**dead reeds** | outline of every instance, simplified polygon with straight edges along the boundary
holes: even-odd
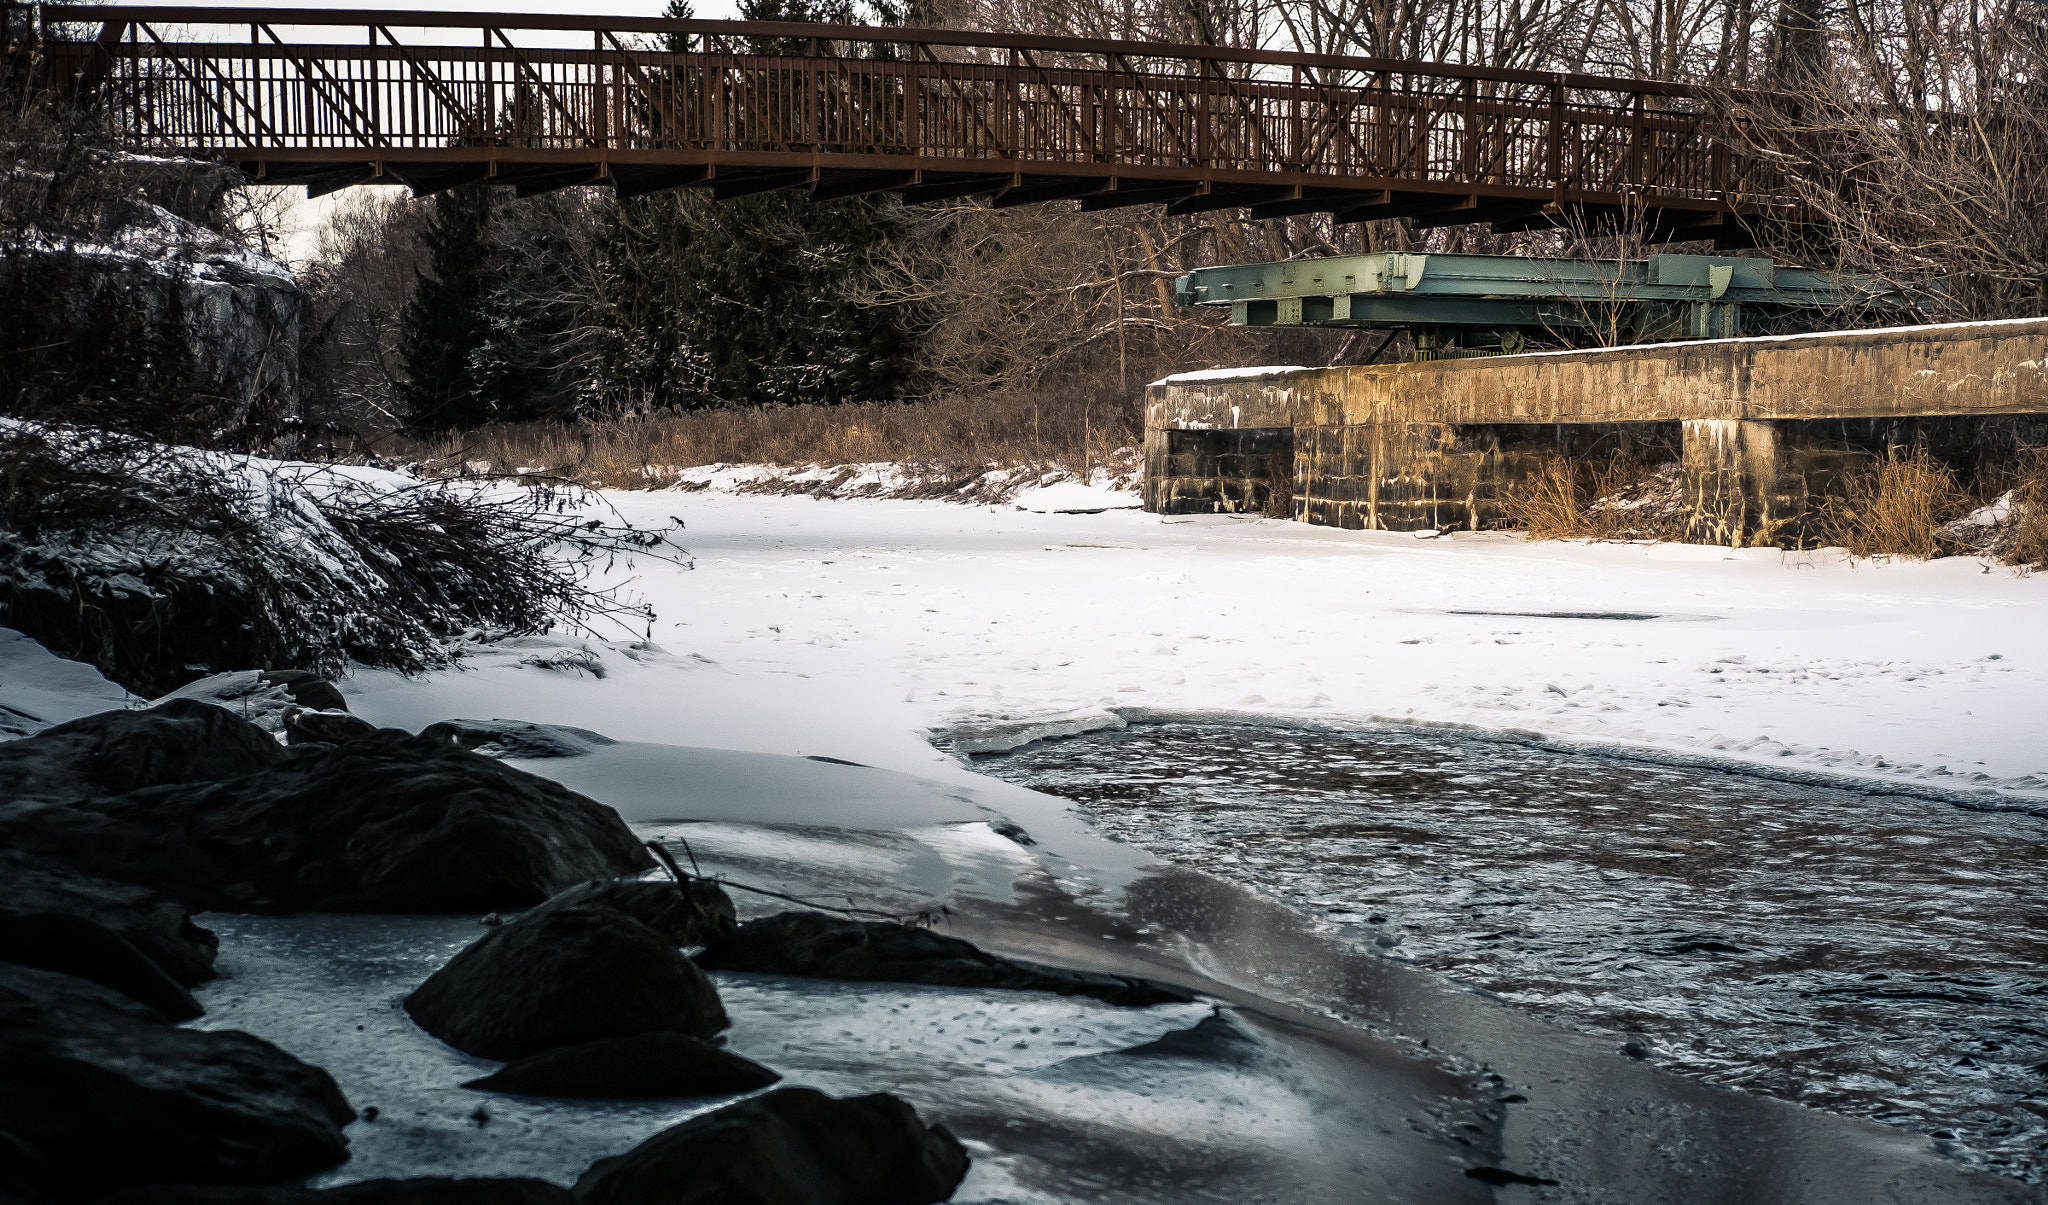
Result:
[[[1865,468],[1842,475],[1821,507],[1812,529],[1824,543],[1839,546],[1856,558],[1891,556],[1929,559],[1955,550],[1937,529],[1969,513],[1977,503],[1960,485],[1954,472],[1919,446],[1908,451],[1894,450]]]
[[[1684,539],[1677,466],[1652,464],[1619,452],[1591,457],[1544,455],[1531,472],[1501,496],[1500,506],[1504,523],[1536,540],[1585,539],[1595,540]]]
[[[2048,448],[2028,448],[2021,453],[2011,499],[2012,530],[2001,548],[2002,559],[2010,564],[2038,569],[2048,568]]]
[[[429,475],[529,472],[571,480],[593,487],[629,489],[668,485],[675,470],[710,464],[827,465],[890,463],[928,466],[942,476],[951,471],[990,468],[1059,468],[1084,476],[1142,438],[1142,417],[1135,403],[1080,395],[987,396],[922,403],[881,403],[720,409],[631,417],[600,423],[535,423],[495,426],[425,441],[389,440],[377,448],[383,456],[416,463]]]

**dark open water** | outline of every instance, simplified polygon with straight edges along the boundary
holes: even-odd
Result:
[[[1338,735],[1234,727],[1156,725],[1044,744],[978,762],[990,775],[1076,800],[1109,835],[1253,887],[1345,928],[1355,939],[1577,1029],[1611,1033],[1634,1053],[1702,1079],[1932,1134],[1957,1159],[2033,1182],[2048,1177],[2048,819],[2022,812],[1984,812],[1919,798],[1885,796],[1400,730]]]

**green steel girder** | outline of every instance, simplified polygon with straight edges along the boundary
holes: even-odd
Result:
[[[1628,332],[1632,338],[1706,338],[1739,335],[1746,321],[1777,331],[1823,327],[1829,315],[1892,307],[1898,303],[1870,282],[1755,258],[1662,254],[1639,260],[1590,260],[1387,252],[1374,254],[1199,269],[1175,281],[1178,305],[1230,306],[1235,325],[1308,325],[1438,330],[1556,332],[1593,328]]]

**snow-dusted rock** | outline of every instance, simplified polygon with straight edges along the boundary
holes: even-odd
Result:
[[[214,703],[273,734],[284,730],[284,711],[293,707],[346,712],[346,700],[330,682],[307,670],[245,670],[209,675],[161,696],[159,703],[175,698]]]

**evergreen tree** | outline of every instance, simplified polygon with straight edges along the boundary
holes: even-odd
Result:
[[[616,404],[665,407],[890,399],[901,395],[910,383],[917,315],[900,308],[861,305],[853,292],[903,231],[895,202],[878,195],[815,203],[797,192],[774,192],[717,203],[696,192],[671,192],[628,200],[616,206],[607,236],[604,273],[614,345],[599,387]],[[748,20],[849,22],[854,12],[846,0],[743,0],[740,16]],[[757,38],[754,53],[790,53],[801,48]],[[688,16],[687,7],[671,2],[670,16]]]
[[[473,369],[472,358],[490,342],[490,323],[484,307],[489,288],[489,232],[494,205],[490,185],[479,183],[437,194],[424,237],[430,261],[402,315],[401,354],[408,379],[402,392],[407,430],[419,433],[479,426],[494,416]]]

